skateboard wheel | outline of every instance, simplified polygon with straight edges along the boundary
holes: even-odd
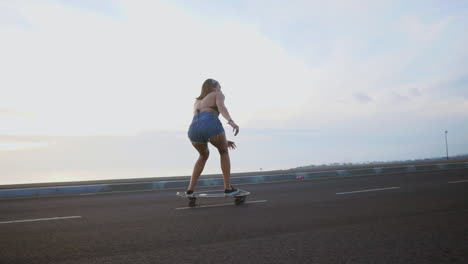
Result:
[[[196,203],[196,198],[189,198],[189,207],[195,207]]]
[[[245,196],[241,196],[243,197],[236,197],[235,202],[236,206],[237,205],[243,204],[245,200]]]

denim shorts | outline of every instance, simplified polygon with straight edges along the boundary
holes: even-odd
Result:
[[[211,137],[218,135],[224,132],[224,129],[216,113],[208,112],[201,112],[194,116],[188,132],[188,136],[191,141],[195,143],[207,143]]]

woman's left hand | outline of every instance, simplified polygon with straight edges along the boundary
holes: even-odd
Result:
[[[236,147],[235,142],[227,140],[229,141],[227,141],[228,145],[228,148],[233,149],[235,149],[237,146]]]

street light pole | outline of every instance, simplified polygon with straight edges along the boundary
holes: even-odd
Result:
[[[445,131],[445,135],[446,147],[446,155],[447,161],[449,159],[448,154],[448,148],[447,135],[448,131]]]

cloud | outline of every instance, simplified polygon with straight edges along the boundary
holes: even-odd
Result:
[[[20,114],[16,111],[8,108],[0,108],[0,115],[17,115]]]
[[[155,177],[162,176],[188,175],[198,155],[191,145],[185,133],[174,131],[148,131],[132,135],[71,136],[17,135],[0,135],[0,164],[3,176],[0,184],[27,182],[69,181],[98,179]],[[219,162],[210,162],[205,173],[220,172]]]
[[[420,90],[416,88],[414,88],[410,89],[410,91],[411,95],[416,96],[420,96],[421,94]]]
[[[451,17],[448,17],[437,22],[432,24],[423,23],[420,17],[414,16],[405,16],[401,18],[401,29],[407,33],[410,40],[419,42],[424,41],[430,41],[436,39],[441,32],[450,24]]]
[[[378,111],[385,111],[395,93],[402,95],[409,94],[409,89],[416,89],[425,95],[426,104],[436,98],[430,96],[428,87],[451,78],[454,73],[442,67],[454,63],[460,52],[455,49],[440,59],[444,64],[417,63],[422,58],[430,58],[433,51],[400,44],[398,31],[430,32],[428,42],[438,41],[454,23],[463,23],[455,19],[440,19],[425,25],[417,15],[402,18],[403,27],[392,28],[382,19],[387,2],[365,4],[366,8],[348,4],[350,12],[337,1],[325,6],[326,13],[319,10],[315,2],[296,2],[284,11],[278,1],[265,8],[261,2],[247,3],[241,14],[235,13],[227,19],[213,21],[197,13],[165,1],[144,2],[122,1],[116,7],[69,1],[65,6],[51,0],[36,4],[11,4],[10,9],[14,8],[32,26],[28,32],[18,27],[15,32],[5,31],[7,41],[2,43],[0,68],[7,74],[0,84],[9,89],[9,102],[0,98],[0,105],[10,105],[36,114],[35,119],[17,125],[17,130],[59,135],[90,135],[102,133],[135,133],[142,130],[163,129],[185,130],[190,118],[191,106],[203,80],[208,77],[218,78],[227,96],[227,104],[235,118],[244,127],[257,127],[261,124],[271,127],[307,113],[322,112],[330,120],[339,120],[344,111],[352,118]],[[274,28],[281,34],[297,27],[295,36],[302,35],[300,44],[309,47],[315,43],[322,43],[319,31],[310,31],[308,26],[316,23],[330,26],[326,49],[314,46],[300,50],[300,56],[292,50],[286,39],[279,42],[266,33],[265,28]],[[260,10],[263,6],[264,10],[260,15],[272,24],[244,16],[249,8]],[[381,106],[373,109],[356,106],[354,112],[348,113],[352,102],[347,98],[354,98],[355,105],[373,101]],[[376,25],[381,25],[388,33],[378,42],[367,42],[382,30]],[[277,13],[289,26],[277,28],[273,18]],[[310,54],[324,54],[320,63],[309,63]],[[120,10],[118,15],[101,14],[98,10]],[[364,53],[374,43],[381,47],[371,53]],[[343,24],[359,25],[345,30],[337,26]],[[456,69],[464,69],[465,62],[459,61]],[[305,10],[312,10],[316,16],[307,16]],[[351,23],[345,22],[354,17],[361,18]],[[383,45],[387,40],[398,45]],[[330,19],[339,13],[341,19]],[[448,45],[455,40],[446,39]],[[365,18],[375,20],[371,24]],[[171,116],[165,113],[171,108]]]
[[[27,122],[32,119],[34,118],[34,113],[21,111],[17,110],[13,108],[4,107],[0,107],[0,121],[4,120],[5,129],[4,127],[3,132],[6,132],[7,128],[6,129],[6,125],[10,123],[11,124],[19,122]]]
[[[410,98],[406,96],[404,96],[398,93],[394,92],[393,91],[392,96],[393,100],[396,102],[405,102],[410,100]]]
[[[95,12],[103,15],[117,17],[122,16],[122,10],[120,5],[120,1],[110,0],[102,0],[98,1],[88,0],[58,0],[66,6],[83,9],[89,12]]]
[[[83,170],[87,169],[126,168],[176,168],[182,164],[191,164],[185,167],[190,167],[193,159],[197,158],[197,152],[193,149],[185,132],[171,131],[146,131],[130,135],[71,136],[22,135],[0,135],[0,143],[16,143],[20,146],[29,144],[34,145],[42,145],[41,148],[27,149],[22,148],[2,154],[0,165],[5,171],[20,167],[33,169],[46,168],[50,170],[57,169]],[[21,159],[22,163],[11,162]]]
[[[14,31],[18,29],[18,27],[22,29],[26,29],[30,26],[21,11],[17,8],[17,4],[13,1],[7,1],[9,0],[0,2],[0,29],[8,31]]]
[[[453,80],[443,83],[437,87],[439,90],[441,94],[441,96],[448,96],[452,97],[461,96],[467,99],[468,99],[468,74],[461,76]]]
[[[284,93],[277,87],[294,87],[298,93],[311,94],[305,82],[315,74],[298,59],[290,57],[282,48],[260,34],[254,25],[228,22],[219,25],[206,23],[186,14],[164,1],[137,3],[133,1],[121,1],[124,19],[100,15],[83,9],[77,9],[50,1],[38,3],[18,4],[13,5],[32,27],[27,32],[18,26],[14,32],[7,31],[1,32],[5,37],[0,52],[2,59],[0,66],[5,75],[0,84],[8,90],[8,101],[0,99],[0,105],[12,105],[36,114],[36,118],[28,125],[24,122],[17,130],[28,130],[32,132],[59,135],[86,135],[100,133],[131,133],[151,129],[176,129],[185,130],[190,119],[191,107],[204,79],[208,77],[217,78],[221,83],[237,120],[249,120],[252,115],[263,118],[270,118],[280,98],[302,102],[309,96],[299,98],[290,93]],[[299,110],[293,104],[281,110],[282,119]],[[256,100],[268,93],[271,100],[264,100],[259,104]],[[246,109],[237,103],[241,100],[250,108]],[[171,108],[171,115],[165,114]]]
[[[29,142],[28,143],[22,142],[4,142],[0,141],[0,151],[13,151],[28,149],[41,148],[46,146],[50,143],[46,142],[33,142],[35,143]]]
[[[359,102],[363,103],[367,103],[373,101],[373,99],[366,94],[362,93],[357,93],[353,94],[354,98]]]
[[[12,135],[0,134],[0,152],[5,151],[10,151],[7,153],[11,153],[11,151],[25,150],[30,149],[35,149],[47,147],[56,144],[56,141],[47,136],[37,135]],[[4,168],[6,171],[8,166],[4,166]]]

